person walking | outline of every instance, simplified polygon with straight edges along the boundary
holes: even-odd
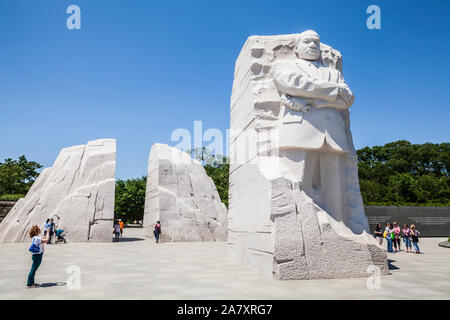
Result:
[[[115,236],[114,240],[112,241],[115,242],[119,242],[120,236],[120,225],[118,221],[116,221],[116,223],[113,228],[113,233]]]
[[[401,251],[401,245],[400,247],[401,241],[401,229],[396,221],[393,225],[394,229],[394,237],[393,242],[395,251],[397,252]]]
[[[381,245],[382,245],[383,239],[383,230],[381,224],[377,224],[377,225],[374,232],[375,237],[379,243]]]
[[[393,248],[393,244],[394,230],[392,225],[390,222],[386,222],[385,235],[387,243],[387,252],[392,253],[394,253]]]
[[[121,238],[123,234],[124,224],[121,220],[122,219],[119,219],[119,223],[118,221],[120,228],[120,236]]]
[[[411,225],[410,230],[411,228],[411,238],[415,253],[418,254],[420,254],[420,250],[418,245],[420,232],[417,230],[416,229],[415,225]]]
[[[412,246],[410,236],[411,231],[407,224],[404,224],[404,228],[402,230],[402,235],[404,243],[406,248],[406,252],[409,253],[413,252],[412,251]]]
[[[32,238],[32,243],[29,250],[32,254],[32,264],[31,269],[28,275],[27,282],[27,288],[35,288],[41,286],[35,283],[35,276],[36,272],[40,265],[42,261],[44,250],[44,243],[47,243],[49,239],[49,230],[46,230],[44,238],[40,237],[41,231],[37,225],[35,225],[30,229],[29,234],[30,238]]]
[[[155,224],[154,234],[156,241],[156,243],[159,243],[159,239],[161,232],[161,228],[160,221],[156,221],[158,222]]]

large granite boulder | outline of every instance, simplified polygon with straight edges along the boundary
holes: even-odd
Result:
[[[353,102],[354,96],[342,75],[342,57],[338,51],[320,42],[319,35],[312,30],[299,34],[272,36],[253,36],[248,39],[237,59],[231,100],[230,149],[229,232],[228,242],[230,252],[242,263],[252,267],[265,275],[281,279],[305,279],[363,277],[368,276],[378,267],[381,274],[388,274],[386,250],[380,246],[370,234],[359,188],[357,160],[350,130],[349,109]]]
[[[156,221],[160,221],[162,230],[160,241],[225,241],[227,237],[227,208],[222,202],[213,181],[206,173],[201,163],[193,159],[186,153],[164,144],[154,144],[151,149],[148,167],[148,175],[144,216],[144,231],[146,236],[153,237],[153,232]]]
[[[54,163],[53,167],[44,169],[32,186],[25,198],[19,200],[0,225],[0,242],[24,242],[29,241],[28,233],[31,226],[38,225],[41,229],[47,218],[53,218],[58,227],[65,230],[66,238],[69,242],[102,242],[111,241],[114,214],[116,147],[116,141],[112,139],[102,139],[88,142],[87,144],[63,149]]]

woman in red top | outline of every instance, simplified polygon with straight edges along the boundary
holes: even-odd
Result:
[[[161,233],[161,228],[160,221],[156,221],[158,222],[155,225],[154,234],[156,241],[157,244],[159,242],[159,238]]]

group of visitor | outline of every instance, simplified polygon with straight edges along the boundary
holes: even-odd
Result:
[[[47,219],[44,225],[44,236],[46,236],[48,231],[49,237],[48,244],[51,244],[51,240],[53,236],[55,228],[55,226],[54,219]]]
[[[55,243],[59,242],[63,242],[66,243],[66,241],[63,234],[64,230],[59,228],[58,227],[54,222],[54,221],[53,217],[52,219],[47,219],[44,225],[44,236],[46,236],[48,232],[49,237],[48,244],[52,244],[52,238],[54,235],[56,236]]]
[[[387,252],[391,253],[395,253],[401,251],[401,245],[402,239],[406,249],[406,253],[413,253],[413,249],[415,254],[420,254],[420,250],[418,245],[420,232],[417,230],[415,225],[408,226],[408,224],[404,224],[402,230],[397,222],[393,222],[393,224],[388,221],[386,223],[385,229],[382,228],[381,224],[377,224],[375,229],[374,234],[380,245],[382,245],[384,239],[386,239],[387,245]]]
[[[113,240],[113,242],[119,242],[120,239],[123,235],[124,224],[121,219],[117,219],[114,225],[113,229],[113,233],[115,236]]]

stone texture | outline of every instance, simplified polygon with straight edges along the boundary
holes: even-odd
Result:
[[[253,36],[248,39],[237,59],[231,101],[229,219],[229,250],[241,263],[253,267],[263,274],[280,279],[306,279],[364,277],[369,275],[367,268],[372,265],[379,266],[381,274],[388,274],[386,251],[371,237],[359,189],[357,159],[350,130],[349,109],[355,97],[342,76],[342,58],[339,52],[320,42],[319,36],[312,30],[300,34],[273,36]]]
[[[112,139],[104,139],[87,142],[87,144],[63,149],[54,163],[53,167],[44,169],[29,191],[26,197],[19,200],[0,225],[0,242],[24,242],[29,241],[28,232],[31,226],[36,225],[42,228],[47,218],[52,218],[59,227],[65,230],[66,238],[69,242],[84,242],[91,241],[96,242],[111,241],[112,235],[112,223],[114,215],[115,168],[116,154],[116,141]]]
[[[162,228],[161,241],[223,241],[227,239],[227,212],[226,207],[222,202],[213,181],[206,173],[201,163],[193,159],[186,153],[164,144],[154,144],[151,149],[148,168],[148,175],[144,216],[144,230],[146,236],[153,237],[154,224],[159,220]]]

